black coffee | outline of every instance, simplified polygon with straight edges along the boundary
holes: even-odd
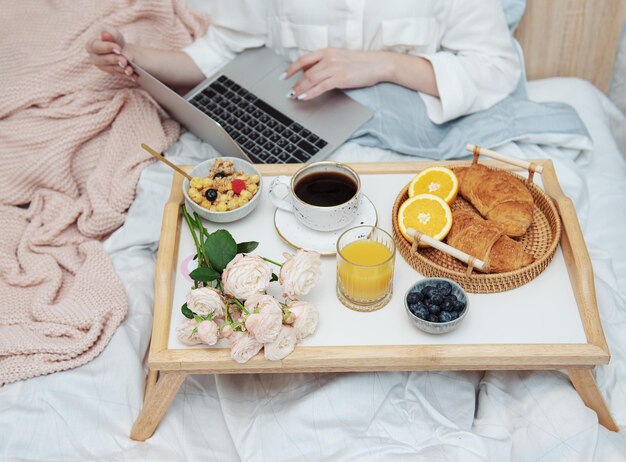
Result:
[[[295,194],[303,201],[312,205],[325,207],[334,206],[344,203],[351,199],[357,193],[357,184],[352,178],[342,173],[334,172],[317,172],[306,175],[297,181],[294,188]]]

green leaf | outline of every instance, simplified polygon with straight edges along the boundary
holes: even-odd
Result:
[[[196,314],[194,314],[194,318],[197,323],[200,323],[204,321],[204,318]]]
[[[278,279],[278,276],[274,273],[273,272],[270,280],[270,282],[278,281],[279,277]]]
[[[194,318],[194,314],[188,307],[187,303],[184,303],[181,308],[181,311],[184,316],[189,319],[193,319]]]
[[[208,267],[200,267],[193,270],[189,275],[193,280],[198,281],[206,282],[213,281],[220,279],[221,275],[220,273],[212,268]]]
[[[204,254],[209,260],[212,267],[221,273],[227,265],[237,254],[237,245],[231,234],[225,230],[218,230],[207,236],[204,246]]]
[[[259,243],[254,241],[251,241],[247,242],[237,243],[237,253],[249,253],[253,251],[258,247]]]

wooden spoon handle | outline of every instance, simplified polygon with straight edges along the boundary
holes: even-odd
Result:
[[[190,181],[192,180],[192,177],[176,165],[172,163],[164,157],[164,155],[158,153],[146,144],[142,143],[141,146],[144,150],[151,154],[155,158],[164,163],[173,169],[177,172],[185,177]]]

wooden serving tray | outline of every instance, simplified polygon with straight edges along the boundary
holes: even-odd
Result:
[[[576,305],[570,313],[579,314],[584,334],[580,342],[572,343],[458,343],[444,343],[453,337],[423,338],[415,344],[341,345],[301,345],[283,361],[268,361],[260,354],[243,365],[233,362],[226,348],[169,348],[170,328],[180,233],[187,232],[181,220],[182,176],[174,175],[170,199],[165,206],[156,269],[153,331],[148,360],[150,373],[147,383],[145,405],[133,428],[131,436],[135,439],[145,439],[151,435],[186,375],[201,373],[256,373],[457,370],[503,370],[566,369],[574,385],[586,404],[597,412],[602,424],[613,430],[617,428],[595,383],[592,372],[595,365],[608,363],[610,357],[597,310],[592,267],[572,201],[563,194],[551,160],[534,160],[544,167],[542,178],[544,190],[554,201],[562,221],[561,248]],[[406,175],[443,162],[403,162],[399,163],[358,163],[350,165],[360,174]],[[289,175],[294,173],[301,165],[257,165],[263,176]],[[483,163],[518,172],[519,168],[489,161]],[[388,192],[391,202],[404,183],[396,182],[396,189]],[[445,162],[446,166],[467,165],[470,162]],[[379,216],[390,214],[390,209],[379,211]],[[377,315],[368,313],[357,313],[364,317]],[[323,292],[334,293],[334,286]],[[322,313],[321,323],[325,317],[333,314]],[[416,272],[413,277],[420,279]]]

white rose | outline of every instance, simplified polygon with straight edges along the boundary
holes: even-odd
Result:
[[[206,320],[197,324],[197,336],[201,341],[203,343],[209,345],[213,345],[217,343],[218,337],[218,327],[216,323],[212,321]]]
[[[260,342],[246,332],[235,332],[229,338],[231,346],[231,358],[239,363],[245,363],[259,352],[263,346]]]
[[[293,326],[296,331],[298,340],[301,340],[312,334],[316,329],[318,323],[319,317],[318,311],[312,303],[304,301],[293,301],[288,307],[289,310],[296,318]]]
[[[194,319],[186,319],[177,329],[177,338],[183,343],[190,346],[196,345],[202,343],[197,333],[198,332],[193,332],[196,328],[197,324]]]
[[[213,315],[215,317],[223,317],[225,312],[225,305],[224,300],[220,292],[215,289],[207,287],[203,287],[204,288],[191,289],[187,296],[187,305],[190,310],[201,316]]]
[[[298,250],[295,255],[285,254],[287,260],[283,264],[280,271],[279,282],[283,289],[283,296],[294,299],[298,296],[307,294],[318,281],[321,275],[321,262],[320,253],[302,250]]]
[[[279,303],[275,298],[269,295],[261,294],[255,294],[248,298],[244,304],[249,313],[245,322],[245,326],[249,333],[255,337],[259,342],[264,343],[273,341],[278,335],[282,325],[283,313]]]
[[[297,341],[297,335],[295,330],[293,327],[284,325],[281,329],[276,339],[272,342],[264,344],[264,350],[265,358],[269,360],[280,360],[284,358],[294,351]]]
[[[223,338],[227,338],[231,336],[234,332],[232,327],[228,324],[223,324],[221,328],[221,335]]]
[[[246,299],[252,295],[265,292],[269,286],[272,273],[270,266],[261,257],[241,254],[237,254],[234,259],[229,262],[222,275],[222,280],[224,292],[239,299]]]

